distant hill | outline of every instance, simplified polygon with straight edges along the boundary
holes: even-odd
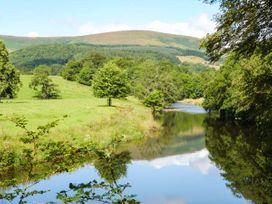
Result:
[[[193,50],[199,50],[199,39],[193,37],[169,34],[150,31],[118,31],[116,32],[112,32],[97,34],[83,36],[59,37],[38,37],[34,38],[10,36],[0,35],[0,39],[4,41],[7,47],[10,51],[14,51],[20,49],[37,45],[52,44],[58,43],[65,44],[84,43],[88,44],[105,45],[136,45],[149,46],[172,47]]]

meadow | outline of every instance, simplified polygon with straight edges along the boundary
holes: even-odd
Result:
[[[107,107],[107,100],[94,97],[90,87],[73,82],[65,80],[58,76],[51,76],[54,83],[57,84],[60,91],[61,99],[42,100],[35,98],[35,91],[29,88],[28,85],[31,79],[31,75],[21,75],[22,86],[17,98],[12,100],[3,100],[0,106],[0,136],[1,144],[5,147],[15,148],[22,145],[19,139],[20,135],[25,133],[21,129],[17,128],[14,123],[9,120],[16,116],[24,116],[28,121],[28,128],[35,130],[38,126],[47,124],[47,123],[57,119],[61,119],[58,126],[52,130],[46,139],[56,141],[71,141],[83,143],[93,142],[97,142],[102,145],[108,143],[114,136],[123,136],[125,140],[133,140],[138,139],[155,134],[159,126],[153,119],[150,109],[142,105],[140,101],[133,97],[129,97],[121,100],[113,99],[113,107]],[[65,117],[62,121],[63,115]]]

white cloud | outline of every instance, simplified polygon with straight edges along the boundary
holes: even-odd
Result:
[[[213,164],[211,162],[208,157],[209,153],[207,149],[203,149],[201,150],[196,152],[177,155],[160,158],[155,159],[150,161],[137,161],[134,163],[145,163],[157,169],[159,169],[170,166],[187,166],[197,170],[203,174],[205,175],[209,174],[209,171],[213,168]]]
[[[36,32],[29,32],[27,36],[29,37],[36,38],[34,37],[39,37],[39,34]]]
[[[208,14],[202,14],[198,16],[190,19],[186,22],[167,23],[159,20],[154,21],[144,25],[135,25],[117,24],[103,25],[99,26],[89,22],[81,25],[78,30],[78,34],[81,35],[93,34],[107,32],[125,30],[149,30],[167,33],[192,36],[202,38],[208,33],[214,32],[215,28],[215,23],[210,18]]]

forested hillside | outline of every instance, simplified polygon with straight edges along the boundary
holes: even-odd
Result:
[[[197,56],[205,59],[205,54],[201,51],[171,47],[150,46],[132,45],[96,45],[81,43],[76,44],[57,44],[39,45],[22,49],[11,53],[11,60],[14,65],[21,70],[26,71],[31,71],[35,67],[42,64],[52,65],[54,64],[63,65],[67,63],[70,59],[75,58],[81,58],[91,53],[97,53],[102,54],[108,57],[127,57],[151,59],[165,59],[174,63],[179,63],[177,56]]]

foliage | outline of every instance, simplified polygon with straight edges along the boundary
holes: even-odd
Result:
[[[3,98],[14,98],[19,90],[21,84],[19,76],[19,72],[16,69],[9,61],[9,57],[8,52],[5,46],[1,40],[0,43],[0,101],[2,97]]]
[[[154,91],[152,92],[144,99],[144,103],[147,107],[151,107],[152,109],[153,116],[155,116],[155,114],[163,110],[164,106],[165,107],[163,94],[159,91]]]
[[[171,63],[165,62],[164,61],[160,62],[155,61],[151,60],[147,60],[138,65],[135,75],[135,78],[133,82],[134,92],[135,95],[141,99],[143,99],[148,96],[151,92],[156,91],[160,91],[163,95],[165,105],[171,104],[177,100],[177,88],[174,83],[173,76],[168,72],[171,72]]]
[[[92,153],[96,156],[95,165],[100,173],[102,178],[105,176],[106,181],[98,182],[94,180],[87,183],[78,185],[70,184],[70,190],[68,191],[63,190],[57,194],[57,198],[65,203],[78,203],[87,202],[92,200],[99,201],[103,203],[139,203],[134,199],[135,195],[123,195],[126,188],[131,186],[128,184],[118,184],[117,181],[120,177],[126,174],[127,165],[131,160],[128,152],[115,153],[116,148],[123,141],[123,137],[117,137],[111,140],[108,146],[100,149],[98,144],[78,147],[74,147],[63,141],[45,143],[43,139],[49,132],[53,128],[58,124],[59,120],[53,121],[45,125],[39,127],[34,131],[27,128],[28,122],[25,118],[16,116],[11,119],[17,126],[24,130],[26,134],[21,137],[21,141],[26,145],[21,154],[22,155],[6,154],[0,156],[0,165],[4,168],[15,165],[15,157],[19,157],[18,161],[23,168],[27,173],[26,184],[22,187],[17,185],[16,178],[11,178],[11,180],[9,185],[13,185],[14,189],[6,191],[0,192],[0,199],[2,200],[11,202],[18,198],[19,203],[27,203],[27,199],[36,195],[41,195],[47,193],[47,190],[36,190],[34,185],[38,184],[40,179],[46,177],[48,174],[41,174],[39,170],[36,175],[35,170],[38,166],[40,162],[45,162],[58,172],[69,170],[69,166],[73,165],[75,161],[74,159],[79,156],[87,157]],[[1,167],[0,176],[3,170]],[[11,183],[13,179],[15,183]],[[70,194],[74,191],[74,195]],[[6,177],[4,180],[8,180]]]
[[[272,42],[271,38],[272,30],[271,26],[272,18],[271,12],[272,8],[271,0],[250,0],[246,1],[242,0],[204,0],[204,2],[213,3],[219,3],[220,9],[220,13],[215,17],[218,25],[215,33],[209,35],[202,41],[202,46],[206,48],[207,54],[212,61],[218,60],[220,56],[233,51],[238,55],[242,55],[248,57],[257,52],[265,56],[272,51]]]
[[[72,60],[68,62],[63,69],[61,73],[61,76],[65,79],[72,81],[75,81],[76,79],[76,75],[81,72],[82,67],[82,63],[81,62],[74,60]]]
[[[101,182],[94,180],[87,183],[75,184],[69,184],[69,191],[62,191],[57,194],[57,198],[65,203],[85,203],[90,201],[94,201],[104,203],[140,203],[134,199],[137,196],[133,195],[124,195],[125,190],[130,187],[130,184],[118,184],[118,180],[123,176],[126,175],[127,165],[131,160],[130,154],[127,152],[116,153],[116,145],[119,146],[121,141],[120,138],[116,140],[112,140],[108,147],[101,149],[96,149],[95,151],[96,157],[94,163],[95,168],[97,169],[101,178],[106,180]],[[114,146],[114,148],[111,147]]]
[[[164,59],[170,61],[175,64],[180,63],[176,56],[182,56],[187,55],[198,56],[202,58],[206,58],[205,53],[201,51],[197,50],[193,50],[171,47],[151,46],[129,45],[94,45],[81,43],[73,44],[60,44],[55,44],[39,45],[28,47],[11,53],[11,62],[19,69],[23,72],[29,72],[39,65],[45,64],[51,67],[57,64],[63,66],[69,61],[73,60],[80,60],[83,58],[89,58],[88,62],[89,61],[96,61],[100,63],[94,63],[95,67],[101,67],[101,65],[105,63],[105,59],[113,58],[118,57],[126,58],[127,57],[136,59],[141,58],[145,59],[160,60]]]
[[[37,91],[37,97],[43,99],[51,99],[58,98],[59,96],[59,90],[55,87],[57,87],[57,85],[53,83],[51,79],[49,77],[50,69],[45,65],[40,65],[34,70],[34,74],[32,79],[29,85],[29,87]]]
[[[122,98],[126,97],[129,93],[130,89],[126,72],[120,69],[118,66],[111,62],[109,62],[104,65],[104,67],[98,70],[94,77],[93,84],[93,91],[95,96],[98,97],[102,98],[107,97],[108,99],[108,105],[111,106],[111,99],[114,98]]]
[[[19,127],[24,130],[26,134],[21,137],[20,139],[23,143],[27,145],[23,149],[19,161],[20,165],[24,166],[24,169],[27,170],[27,180],[29,181],[36,177],[33,170],[38,163],[38,156],[40,145],[41,139],[47,135],[51,129],[58,125],[58,120],[53,121],[43,126],[39,126],[36,131],[30,130],[27,128],[28,121],[23,117],[16,116],[10,119],[15,123],[16,127]],[[4,193],[0,193],[0,200],[12,201],[18,197],[19,199],[18,203],[22,204],[28,202],[24,201],[29,197],[46,193],[48,191],[42,190],[29,190],[38,182],[34,181],[36,182],[31,183],[20,188],[20,186],[16,187],[12,192]],[[7,153],[4,157],[0,157],[0,161],[1,167],[4,163],[4,167],[15,167],[15,157],[14,153],[9,153],[7,156]],[[12,180],[8,185],[12,185],[16,184],[16,180]]]
[[[271,124],[272,118],[272,114],[271,110],[272,104],[272,68],[271,64],[272,60],[272,56],[271,54],[264,58],[255,54],[249,59],[242,58],[238,61],[232,57],[229,58],[221,69],[216,75],[215,79],[210,83],[205,93],[205,98],[203,106],[208,110],[218,110],[223,114],[227,113],[234,116],[235,118],[244,120],[257,122],[258,125],[265,126]]]

